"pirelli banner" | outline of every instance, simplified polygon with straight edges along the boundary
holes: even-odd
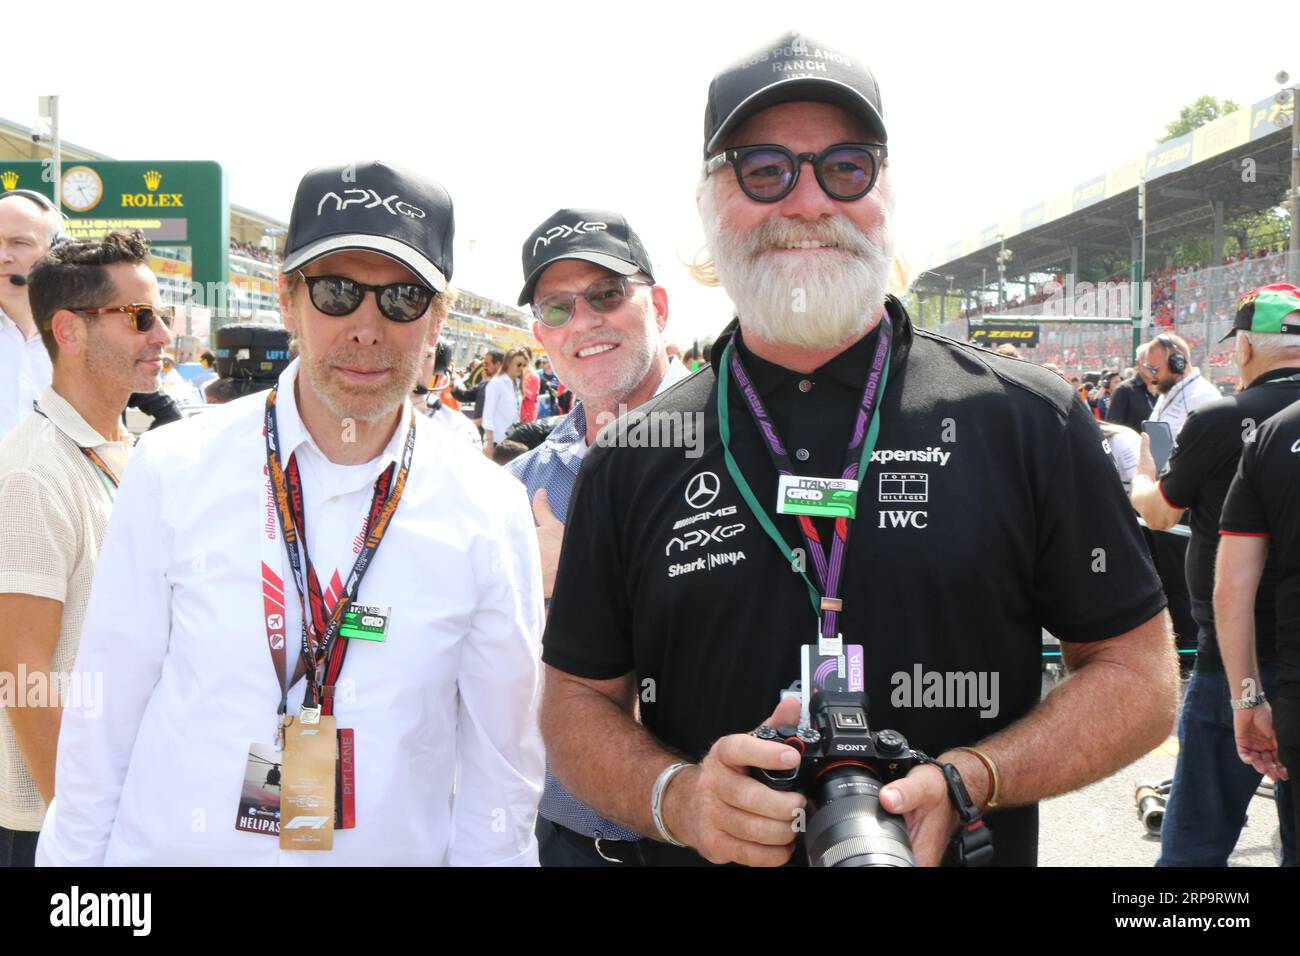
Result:
[[[1039,324],[1029,323],[971,319],[969,323],[969,339],[975,343],[992,348],[1004,343],[1010,343],[1018,347],[1029,348],[1037,347],[1039,340]]]

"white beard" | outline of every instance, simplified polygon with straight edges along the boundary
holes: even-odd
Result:
[[[736,306],[744,330],[768,341],[815,349],[830,348],[864,333],[881,312],[893,263],[893,240],[887,218],[874,236],[865,235],[843,216],[808,224],[780,218],[767,222],[743,238],[727,231],[716,214],[712,184],[707,182],[701,192],[700,207],[707,244],[720,282]],[[770,251],[803,240],[813,240],[839,248],[805,255]]]

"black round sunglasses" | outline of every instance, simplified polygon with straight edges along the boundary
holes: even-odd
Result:
[[[414,322],[424,314],[436,293],[424,285],[414,282],[400,282],[381,285],[368,285],[343,276],[307,276],[300,273],[307,286],[312,303],[322,313],[332,316],[344,316],[355,312],[368,292],[375,292],[379,311],[389,320],[400,323]]]
[[[811,163],[818,183],[826,194],[838,201],[854,201],[866,195],[874,186],[887,154],[887,147],[883,144],[840,143],[829,146],[820,153],[796,153],[784,146],[773,144],[761,144],[728,149],[706,161],[706,174],[710,175],[729,162],[733,166],[738,184],[745,194],[756,201],[768,203],[779,201],[789,195],[797,183],[803,162]]]

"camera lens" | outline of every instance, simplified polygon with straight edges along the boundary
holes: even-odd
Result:
[[[879,793],[882,783],[868,767],[860,764],[843,764],[828,771],[817,780],[810,795],[812,804],[816,807],[809,820],[805,843],[810,865],[815,867],[862,866],[910,867],[916,866],[903,818],[884,811],[880,804]]]

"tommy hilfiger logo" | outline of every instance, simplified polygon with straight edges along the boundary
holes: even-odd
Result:
[[[580,220],[572,226],[562,224],[552,227],[536,238],[532,250],[532,254],[536,255],[538,244],[547,247],[552,240],[566,238],[582,233],[587,233],[607,230],[607,224],[603,222],[588,222]]]
[[[878,500],[884,502],[916,502],[923,503],[928,501],[928,473],[910,473],[882,472],[879,476],[879,487]]]

